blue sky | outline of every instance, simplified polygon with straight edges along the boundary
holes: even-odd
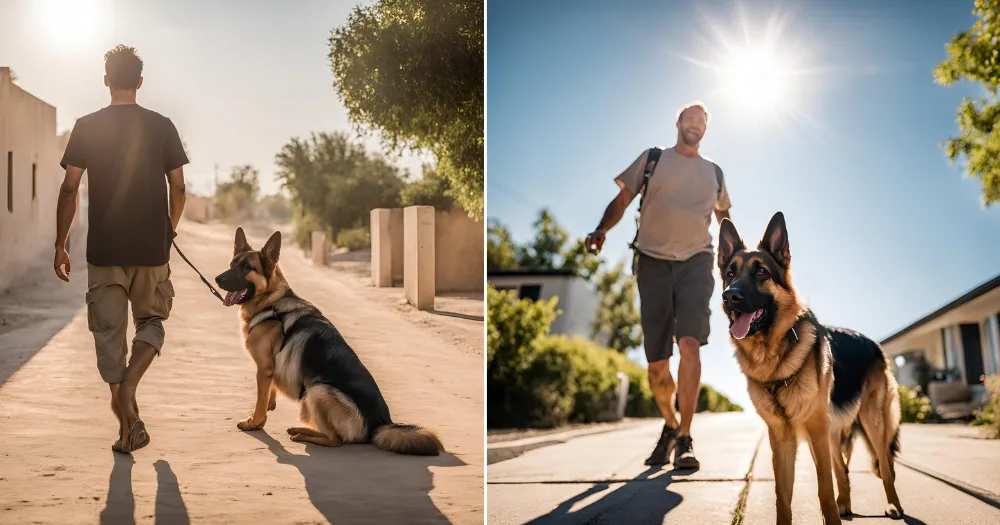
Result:
[[[947,2],[658,2],[574,3],[572,8],[560,2],[491,2],[488,9],[487,215],[506,224],[520,243],[529,239],[539,210],[547,206],[575,239],[592,230],[617,190],[613,180],[645,147],[674,145],[676,108],[692,100],[703,100],[713,114],[701,151],[723,167],[733,204],[732,217],[745,240],[756,244],[773,212],[783,209],[788,223],[795,285],[822,322],[855,328],[878,340],[1000,273],[1000,209],[981,207],[979,180],[964,178],[960,166],[948,163],[939,144],[957,132],[954,113],[963,96],[980,94],[977,85],[939,86],[933,82],[932,68],[945,57],[945,42],[974,23],[971,0]],[[746,93],[705,64],[717,64],[769,34],[796,74],[778,100],[764,107],[741,102]],[[703,379],[750,410],[744,383],[729,346],[716,277],[710,344],[703,349]],[[635,203],[608,237],[603,256],[613,262],[625,257],[634,229]],[[741,86],[760,82],[753,77],[736,81]]]
[[[260,170],[263,193],[276,192],[274,157],[292,137],[307,138],[310,132],[352,130],[334,89],[327,42],[331,30],[342,25],[359,0],[302,0],[286,4],[216,0],[211,2],[150,0],[139,3],[122,0],[0,0],[4,28],[0,33],[0,66],[10,66],[19,78],[18,85],[56,107],[59,130],[71,129],[76,119],[102,107],[110,101],[103,79],[103,53],[120,43],[136,47],[144,62],[144,83],[137,96],[140,104],[171,117],[187,145],[192,163],[184,168],[189,188],[204,194],[211,189],[216,163],[223,180],[233,165],[250,163]],[[408,155],[393,161],[419,177],[421,159]],[[378,139],[368,138],[364,141],[371,151],[380,151]]]

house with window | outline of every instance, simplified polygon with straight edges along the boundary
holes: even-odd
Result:
[[[0,275],[0,291],[8,288],[21,274],[22,270],[37,264],[39,260],[51,260],[56,225],[55,212],[63,174],[59,163],[69,134],[57,135],[56,108],[31,94],[14,83],[9,67],[0,67]],[[77,218],[78,224],[82,215],[78,212]]]
[[[997,276],[884,339],[881,343],[883,350],[892,361],[898,382],[904,386],[925,388],[935,407],[953,413],[957,417],[978,407],[984,402],[985,389],[980,376],[1000,374],[1000,276]]]
[[[558,297],[556,307],[563,312],[553,322],[549,333],[590,338],[592,325],[596,317],[600,301],[600,295],[595,285],[569,270],[518,270],[496,270],[487,272],[487,281],[499,290],[514,290],[520,298],[535,300]]]

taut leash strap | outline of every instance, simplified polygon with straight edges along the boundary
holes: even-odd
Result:
[[[198,275],[201,279],[204,284],[208,287],[212,294],[218,298],[221,302],[225,303],[224,299],[221,295],[197,269],[183,253],[178,246],[175,241],[171,241],[174,248],[180,256]]]

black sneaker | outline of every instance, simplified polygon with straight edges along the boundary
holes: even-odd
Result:
[[[689,436],[682,436],[677,438],[677,445],[675,453],[675,457],[673,463],[675,468],[688,469],[699,468],[700,464],[694,455],[693,444],[693,439]]]
[[[660,436],[652,453],[645,461],[645,465],[661,465],[669,463],[670,454],[676,446],[677,440],[676,429],[668,426],[665,423]]]

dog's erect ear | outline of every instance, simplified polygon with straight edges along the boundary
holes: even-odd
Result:
[[[745,246],[733,222],[728,218],[724,218],[720,226],[718,257],[718,265],[721,272],[731,259],[734,254],[741,250],[745,250]]]
[[[234,248],[234,255],[236,255],[245,252],[253,250],[248,243],[243,229],[239,226],[236,231],[235,237]]]
[[[273,267],[278,261],[280,252],[281,238],[280,232],[276,231],[270,237],[261,250],[261,255],[268,267]]]
[[[775,260],[780,266],[786,269],[790,266],[790,254],[787,229],[783,213],[779,210],[772,218],[769,223],[764,235],[757,248],[767,251]]]

